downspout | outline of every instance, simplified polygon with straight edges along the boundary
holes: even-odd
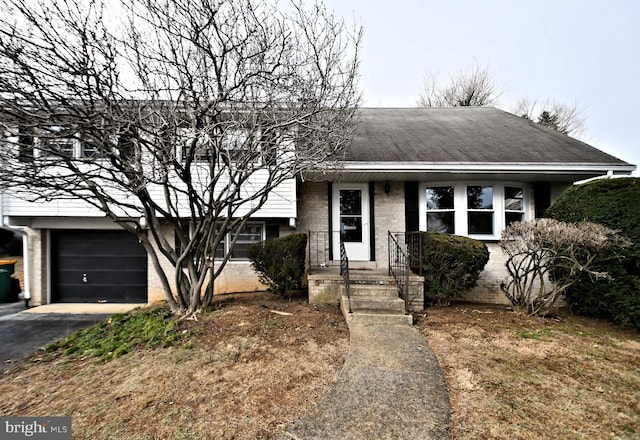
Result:
[[[19,233],[22,237],[23,253],[23,276],[24,282],[23,297],[25,304],[25,308],[29,308],[30,294],[30,265],[28,239],[28,235],[24,227],[10,225],[5,221],[4,212],[4,193],[0,191],[0,227]]]

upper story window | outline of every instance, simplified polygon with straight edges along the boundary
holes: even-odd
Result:
[[[35,153],[36,157],[50,159],[62,158],[69,159],[93,159],[103,157],[103,150],[99,145],[84,138],[75,132],[56,127],[52,127],[29,138],[35,147],[31,154]],[[20,140],[21,148],[26,151],[22,140]]]
[[[203,132],[197,133],[185,128],[183,129],[179,129],[179,135],[181,140],[180,144],[180,152],[182,160],[186,161],[189,155],[192,154],[193,160],[197,162],[208,162],[211,156],[211,152],[213,149],[212,142],[207,134]]]
[[[252,153],[254,153],[251,149],[252,145],[248,140],[248,135],[246,131],[242,130],[229,130],[222,139],[221,146],[221,154],[230,162],[243,162],[255,160]]]
[[[195,162],[210,162],[213,154],[219,150],[219,158],[222,163],[232,164],[252,162],[259,158],[260,154],[258,147],[254,145],[249,139],[248,134],[245,130],[228,130],[219,141],[213,140],[207,132],[199,132],[195,133],[187,129],[181,129],[180,134],[183,140],[181,144],[181,157],[183,161],[191,154]],[[218,142],[218,148],[216,151],[216,142]]]
[[[501,231],[512,222],[526,220],[528,212],[534,211],[527,208],[528,199],[527,195],[528,189],[525,184],[479,183],[456,182],[452,183],[425,184],[421,185],[420,214],[420,229],[430,231],[469,236],[482,239],[499,239]]]
[[[54,157],[73,158],[78,156],[77,152],[76,141],[74,138],[68,137],[52,137],[44,136],[38,138],[39,142],[38,149],[39,157],[45,157],[50,158]]]
[[[92,142],[86,141],[81,142],[81,150],[80,154],[82,158],[89,158],[87,159],[96,158],[100,158],[104,156],[104,150],[97,144]]]

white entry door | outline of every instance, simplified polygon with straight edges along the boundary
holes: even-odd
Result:
[[[333,217],[332,222],[334,230],[333,239],[334,259],[339,260],[340,244],[340,236],[342,236],[348,259],[356,261],[368,261],[370,257],[369,240],[370,235],[369,214],[369,195],[368,184],[357,183],[351,184],[341,183],[333,185]]]

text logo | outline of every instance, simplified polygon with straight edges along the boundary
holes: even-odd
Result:
[[[72,440],[71,421],[71,417],[0,417],[0,438],[9,440],[14,439],[61,440]]]

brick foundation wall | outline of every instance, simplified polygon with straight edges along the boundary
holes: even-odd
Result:
[[[424,281],[423,277],[419,276],[411,276],[409,280],[409,310],[413,312],[418,312],[424,310]]]
[[[505,265],[506,257],[497,243],[486,243],[491,256],[484,269],[481,273],[478,282],[478,286],[464,295],[462,299],[465,301],[496,304],[510,304],[500,287],[501,282],[505,279],[507,275]]]

